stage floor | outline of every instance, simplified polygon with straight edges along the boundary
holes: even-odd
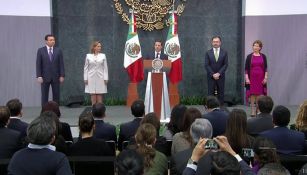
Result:
[[[106,116],[105,121],[114,125],[117,125],[125,122],[130,121],[134,118],[132,114],[131,115],[130,107],[122,106],[107,106],[106,109]],[[70,124],[72,131],[73,136],[78,136],[78,127],[77,129],[78,119],[79,115],[89,106],[82,106],[78,108],[70,108],[63,106],[60,107],[61,112],[61,116],[60,120],[69,124]],[[39,107],[24,107],[23,110],[23,115],[22,120],[25,121],[29,123],[40,114],[41,108]],[[291,117],[290,124],[294,123],[295,121],[298,106],[286,106],[290,109],[291,113]],[[227,107],[230,111],[234,108],[239,108],[245,110],[249,115],[250,113],[250,108],[244,105],[236,105],[238,106]],[[190,107],[194,107],[198,109],[203,113],[205,113],[205,108],[201,105],[195,105],[193,106],[187,106]]]

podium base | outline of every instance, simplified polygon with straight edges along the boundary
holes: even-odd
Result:
[[[134,101],[139,99],[139,97],[137,89],[137,83],[129,83],[128,87],[128,91],[127,96],[126,106],[130,107]]]
[[[180,103],[180,99],[178,91],[178,87],[177,85],[179,84],[174,84],[170,82],[169,83],[169,93],[170,107],[172,108],[176,105]]]

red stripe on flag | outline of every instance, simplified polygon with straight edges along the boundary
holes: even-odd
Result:
[[[169,73],[169,77],[170,81],[174,84],[177,83],[182,80],[182,62],[180,57],[179,59],[178,59],[173,62],[172,61],[171,69]]]
[[[127,71],[130,79],[131,84],[132,83],[136,83],[142,81],[144,78],[143,63],[143,59],[141,58],[137,60],[126,68]]]

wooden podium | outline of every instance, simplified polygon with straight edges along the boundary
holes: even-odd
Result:
[[[155,71],[151,72],[153,68],[152,67],[152,60],[145,60],[143,61],[144,69],[149,70],[148,75],[146,88],[145,101],[145,113],[154,112],[155,112],[161,121],[168,120],[170,116],[170,107],[175,105],[179,103],[179,97],[177,88],[172,83],[171,87],[173,88],[168,89],[166,76],[166,72],[165,71],[169,70],[171,67],[171,61],[169,60],[162,60],[163,62],[163,67],[160,72],[156,73]],[[170,105],[171,94],[175,94],[173,93],[177,93],[178,98],[178,102],[172,100]],[[169,94],[169,90],[171,91]]]

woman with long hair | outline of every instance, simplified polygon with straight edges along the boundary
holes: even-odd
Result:
[[[185,105],[181,104],[176,104],[178,105],[174,106],[171,112],[170,122],[167,125],[167,127],[163,135],[167,140],[172,140],[174,135],[182,130],[179,129],[182,123],[184,114],[187,109],[187,107]]]
[[[305,100],[300,106],[297,113],[296,120],[296,129],[299,131],[303,132],[305,135],[305,140],[307,137],[307,100]]]
[[[162,175],[167,173],[168,168],[167,159],[165,155],[158,151],[153,147],[156,141],[156,129],[152,124],[146,123],[140,126],[137,131],[135,135],[135,138],[137,146],[136,151],[144,157],[144,168],[145,174],[160,174]]]

